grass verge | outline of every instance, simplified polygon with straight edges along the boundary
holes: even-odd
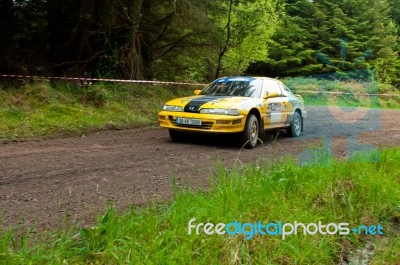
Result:
[[[73,84],[65,83],[52,84],[46,81],[22,84],[9,88],[0,85],[0,140],[19,139],[25,139],[40,136],[51,136],[63,134],[81,134],[92,131],[104,129],[119,129],[143,126],[151,126],[157,124],[156,116],[166,101],[176,97],[192,95],[193,87],[182,87],[139,84],[112,84],[96,83],[88,87],[81,87]],[[286,80],[287,85],[296,93],[302,94],[307,105],[332,105],[356,107],[383,108],[400,108],[400,95],[399,91],[389,87],[373,83],[350,82],[322,80],[314,78],[291,78]],[[389,97],[324,94],[323,91],[333,92],[366,93],[390,93],[398,95]],[[312,92],[302,93],[304,91]]]
[[[52,84],[46,81],[20,84],[17,89],[15,86],[0,86],[0,140],[23,139],[41,136],[50,136],[64,134],[80,134],[96,130],[107,129],[117,129],[157,125],[156,117],[165,102],[175,97],[192,95],[193,87],[182,87],[139,84],[112,84],[96,83],[88,87],[80,87],[75,84],[65,83]],[[334,81],[322,80],[314,78],[291,78],[286,80],[287,85],[296,93],[302,94],[307,105],[332,105],[356,107],[383,108],[400,108],[400,92],[394,88],[371,83]],[[323,91],[331,92],[364,93],[389,93],[399,95],[394,97],[324,94]]]
[[[193,87],[165,87],[152,85],[132,84],[107,84],[97,83],[87,87],[82,87],[72,84],[64,83],[53,85],[47,81],[24,84],[18,88],[0,88],[0,139],[16,139],[63,134],[77,134],[107,128],[120,129],[141,126],[157,125],[156,115],[166,101],[179,96],[192,94]]]
[[[368,242],[373,242],[375,254],[372,258],[372,264],[396,264],[400,258],[399,231],[400,209],[400,148],[381,150],[379,163],[334,161],[328,166],[322,166],[317,163],[302,167],[289,158],[273,164],[269,160],[230,169],[218,165],[218,172],[215,178],[210,178],[211,186],[208,192],[194,192],[190,190],[175,190],[173,201],[162,205],[158,204],[142,209],[131,208],[129,212],[122,213],[112,208],[99,218],[97,226],[90,228],[73,228],[55,233],[45,233],[40,236],[30,233],[16,237],[10,232],[2,232],[0,238],[0,263],[9,264],[124,264],[128,263],[135,264],[337,264],[344,260],[348,260],[353,250],[364,247]],[[384,235],[370,235],[349,233],[345,235],[305,235],[300,232],[296,235],[288,235],[284,241],[280,236],[266,235],[256,235],[246,241],[246,235],[208,235],[204,233],[188,235],[188,221],[193,218],[197,219],[194,224],[211,222],[215,224],[236,221],[253,223],[259,221],[263,223],[282,221],[292,223],[296,222],[306,223],[349,223],[349,228],[361,225],[382,225]],[[369,161],[366,153],[364,161]]]

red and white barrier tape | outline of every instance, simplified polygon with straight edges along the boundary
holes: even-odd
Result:
[[[161,81],[151,80],[135,80],[115,79],[93,78],[60,77],[46,77],[42,76],[26,75],[10,75],[0,74],[0,77],[21,78],[33,79],[54,80],[59,80],[80,81],[97,81],[108,82],[129,83],[142,83],[153,84],[174,85],[185,85],[200,86],[204,86],[207,84],[196,83],[174,82]]]
[[[197,83],[175,82],[162,81],[152,80],[137,80],[115,79],[94,78],[68,77],[49,77],[29,75],[10,75],[0,74],[0,77],[21,78],[37,79],[50,80],[50,79],[57,80],[83,81],[98,81],[107,82],[130,83],[152,84],[175,85],[180,85],[201,86],[205,86],[208,84]],[[304,94],[329,94],[348,95],[371,96],[392,96],[396,97],[400,96],[400,94],[380,94],[358,93],[343,92],[331,91],[298,91],[295,93]]]

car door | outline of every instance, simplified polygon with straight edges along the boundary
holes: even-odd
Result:
[[[267,113],[267,118],[265,122],[266,129],[267,128],[272,128],[284,126],[283,125],[286,119],[282,111],[284,109],[283,98],[282,92],[279,84],[276,80],[270,79],[266,81],[266,91],[265,96],[270,93],[276,92],[279,96],[275,97],[263,99],[266,105]]]
[[[289,114],[290,114],[291,108],[289,101],[289,91],[287,87],[280,81],[277,81],[277,82],[280,87],[282,94],[281,100],[282,104],[281,112],[282,114],[282,121],[284,122],[286,121]]]

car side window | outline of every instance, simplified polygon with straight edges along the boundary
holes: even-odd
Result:
[[[282,93],[283,96],[288,97],[290,92],[288,88],[281,82],[278,82],[281,89]]]
[[[267,80],[266,85],[266,91],[267,93],[276,92],[280,95],[282,95],[282,92],[280,87],[278,83],[274,80]]]

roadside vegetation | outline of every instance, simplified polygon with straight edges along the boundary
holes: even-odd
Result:
[[[36,1],[28,0],[22,1],[0,0],[0,74],[82,77],[199,82],[230,75],[255,75],[287,78],[284,82],[297,94],[302,95],[307,105],[400,109],[400,23],[399,0],[319,1],[302,0],[214,1],[208,0],[84,1],[58,0]],[[400,148],[381,150],[379,162],[367,163],[368,155],[377,158],[377,154],[364,154],[350,162],[325,160],[323,155],[316,155],[317,163],[301,167],[290,157],[280,161],[262,161],[227,169],[219,165],[217,175],[210,177],[212,187],[206,192],[176,189],[172,201],[123,212],[112,207],[100,217],[94,227],[67,226],[56,232],[39,232],[17,233],[0,229],[0,264],[275,264],[339,264],[343,261],[351,264],[356,252],[372,252],[369,264],[398,264],[400,255]],[[0,142],[65,135],[82,135],[99,130],[157,126],[157,114],[167,100],[177,97],[192,95],[195,86],[177,86],[101,83],[84,86],[74,83],[54,83],[47,81],[23,81],[1,76],[0,89]],[[311,223],[349,222],[352,226],[381,224],[385,235],[305,235],[289,236],[286,240],[273,236],[257,236],[247,241],[244,236],[187,235],[187,222],[196,217],[196,222],[275,221]],[[329,94],[325,92],[334,92],[346,94]]]
[[[193,264],[339,264],[343,261],[352,261],[368,246],[370,264],[396,264],[400,259],[400,178],[400,148],[391,148],[372,154],[361,154],[346,161],[331,161],[317,153],[315,162],[302,167],[289,157],[279,161],[261,160],[253,164],[241,165],[228,169],[218,164],[216,175],[210,177],[210,189],[206,192],[175,188],[173,200],[163,204],[155,203],[148,207],[138,209],[133,207],[127,212],[121,212],[111,207],[105,214],[99,217],[96,225],[92,227],[73,226],[56,232],[35,233],[34,229],[29,233],[16,236],[11,231],[1,231],[0,236],[0,263],[5,264]],[[284,241],[280,236],[256,235],[248,241],[245,235],[208,235],[204,233],[188,235],[188,222],[193,218],[197,219],[193,224],[203,223],[256,222],[260,220],[264,224],[276,221],[310,223],[349,223],[349,229],[361,225],[382,225],[383,235],[350,234],[346,235],[303,235],[288,235]],[[358,162],[378,158],[378,162]]]
[[[351,79],[344,81],[338,80],[340,79],[327,80],[319,78],[312,78],[297,77],[293,78],[287,78],[285,81],[286,85],[296,94],[301,94],[307,105],[329,105],[347,107],[383,108],[396,109],[400,108],[400,92],[394,87],[390,85],[375,82],[374,80],[370,81],[358,81]]]
[[[0,6],[0,73],[80,77],[89,77],[131,79],[192,81],[203,82],[219,76],[247,74],[277,77],[312,75],[373,68],[376,72],[379,82],[398,86],[399,82],[400,19],[399,0],[368,0],[348,1],[326,0],[311,1],[307,0],[265,0],[251,1],[177,0],[117,1],[74,1],[70,0],[24,1],[2,0]]]
[[[154,85],[122,84],[96,84],[86,87],[66,83],[64,84],[52,85],[47,81],[24,84],[17,88],[0,88],[0,139],[21,139],[39,136],[48,136],[64,134],[81,134],[102,129],[119,129],[143,126],[153,126],[157,124],[156,114],[162,107],[165,101],[178,96],[192,94],[193,88]]]
[[[78,135],[93,131],[105,129],[118,129],[157,125],[157,115],[166,101],[179,96],[188,96],[193,94],[193,90],[202,87],[190,86],[162,86],[158,85],[97,83],[84,87],[69,83],[52,84],[47,81],[0,86],[0,140],[23,139],[41,136],[49,136],[71,134]],[[390,86],[379,87],[373,83],[348,82],[320,80],[313,78],[288,78],[285,83],[295,92],[303,95],[307,105],[332,105],[360,107],[400,108],[400,93],[394,88]],[[337,92],[366,93],[390,93],[398,96],[381,96],[333,95],[322,93],[330,91]]]

